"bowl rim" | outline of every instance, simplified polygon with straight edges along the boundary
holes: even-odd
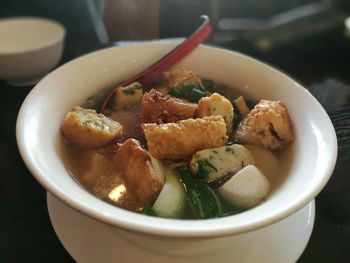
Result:
[[[318,101],[304,88],[290,77],[280,71],[269,65],[251,57],[237,52],[225,49],[201,45],[200,49],[213,49],[219,52],[228,52],[260,64],[260,66],[267,67],[277,74],[281,74],[294,84],[297,89],[316,103],[323,118],[331,128],[332,135],[327,143],[330,154],[330,158],[325,170],[323,170],[322,179],[303,195],[287,206],[275,210],[267,216],[255,221],[245,222],[238,225],[228,225],[229,219],[237,215],[220,218],[201,220],[206,222],[206,227],[200,228],[195,225],[198,220],[189,220],[158,218],[151,217],[139,214],[118,208],[114,209],[124,210],[122,213],[126,218],[118,218],[94,209],[72,198],[63,191],[50,182],[46,177],[36,166],[32,164],[29,152],[25,146],[25,142],[22,133],[24,126],[24,120],[22,116],[29,105],[36,87],[28,94],[20,109],[17,120],[16,127],[16,137],[20,153],[24,162],[32,174],[40,184],[57,198],[73,208],[93,218],[113,226],[128,230],[134,232],[157,236],[197,238],[226,236],[251,231],[271,224],[283,219],[299,210],[306,205],[319,193],[329,180],[335,165],[337,157],[337,141],[335,131],[331,121],[326,112]],[[79,59],[91,57],[100,52],[108,52],[109,49],[122,48],[124,47],[110,47],[84,55],[69,62],[52,72],[51,74],[64,67],[70,67],[71,63],[76,63]],[[138,48],[144,45],[169,45],[174,46],[174,43],[156,43],[152,42],[132,45]],[[191,224],[195,227],[191,229],[185,226],[187,223]],[[43,80],[37,84],[38,87]],[[176,227],[171,226],[176,224]]]
[[[0,56],[20,55],[28,53],[34,52],[48,48],[60,42],[65,38],[66,34],[66,30],[63,24],[58,21],[48,18],[44,17],[30,16],[16,16],[12,17],[8,17],[0,18],[0,23],[5,23],[15,21],[34,21],[42,23],[53,26],[58,29],[58,33],[49,41],[43,41],[38,45],[35,46],[28,49],[19,50],[11,51],[4,51],[0,49]]]

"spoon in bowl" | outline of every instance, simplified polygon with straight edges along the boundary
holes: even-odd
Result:
[[[116,87],[110,91],[104,99],[99,109],[99,112],[103,113],[108,104],[108,103],[118,88],[121,87],[126,86],[134,82],[139,82],[141,85],[146,86],[157,80],[161,76],[163,72],[169,69],[178,63],[190,53],[201,43],[208,37],[211,31],[210,20],[208,16],[202,15],[203,22],[186,40],[149,67],[143,71],[123,82]]]

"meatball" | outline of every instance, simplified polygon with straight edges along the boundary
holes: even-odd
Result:
[[[143,90],[141,84],[137,82],[134,82],[129,85],[124,87],[122,87],[118,88],[115,93],[113,101],[113,108],[117,110],[124,109],[128,109],[135,105],[140,103],[143,95]]]

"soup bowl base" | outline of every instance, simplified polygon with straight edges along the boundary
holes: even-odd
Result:
[[[257,230],[241,234],[204,241],[196,242],[196,240],[185,240],[182,246],[178,243],[167,244],[166,239],[163,246],[155,249],[154,245],[162,244],[162,239],[158,240],[135,235],[131,238],[130,233],[110,226],[90,218],[71,208],[48,193],[47,198],[47,204],[51,222],[56,233],[65,248],[77,262],[149,262],[155,263],[160,262],[189,262],[194,263],[199,262],[203,263],[220,262],[257,262],[257,258],[261,262],[296,262],[305,248],[309,240],[313,227],[315,215],[315,204],[313,200],[302,209],[281,221]],[[224,244],[221,249],[210,249],[213,242]],[[208,246],[209,250],[198,249],[201,245]]]
[[[46,73],[39,76],[34,77],[25,79],[12,79],[6,80],[4,81],[11,85],[17,87],[22,87],[34,85],[38,83],[44,76],[45,78]]]

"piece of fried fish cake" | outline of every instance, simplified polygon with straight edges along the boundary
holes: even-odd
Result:
[[[149,152],[156,158],[161,159],[165,159],[178,160],[188,158],[194,153],[201,150],[211,148],[223,146],[228,139],[226,125],[224,119],[220,116],[211,116],[202,118],[182,120],[176,123],[158,124],[151,123],[141,124],[144,131],[147,142]]]

